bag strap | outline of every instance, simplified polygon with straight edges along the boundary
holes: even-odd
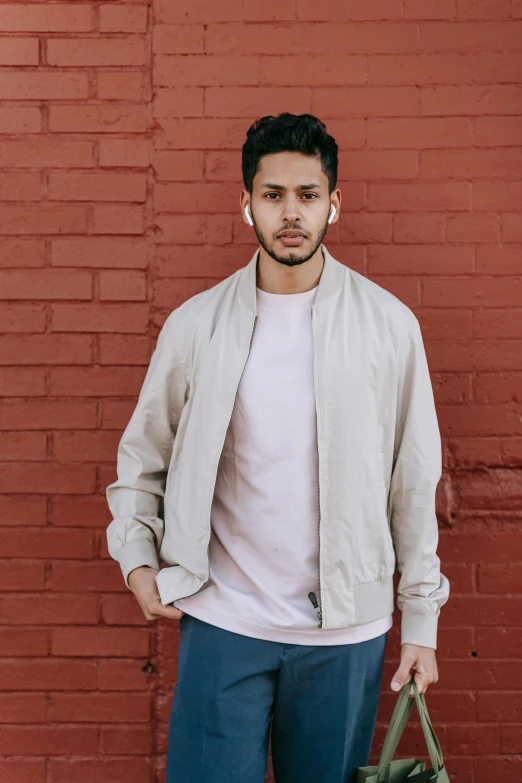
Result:
[[[426,741],[432,766],[435,771],[439,772],[443,766],[442,750],[431,723],[427,709],[424,694],[420,694],[413,677],[409,682],[405,683],[398,698],[392,715],[379,760],[377,774],[377,783],[386,783],[389,776],[389,765],[396,750],[413,707],[413,700],[409,695],[410,687],[413,686],[414,694],[424,736]]]

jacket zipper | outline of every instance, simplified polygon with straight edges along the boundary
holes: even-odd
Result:
[[[257,319],[257,314],[255,314],[248,351],[243,366],[236,388],[230,413],[227,428],[225,428],[225,433],[221,445],[220,456],[224,445],[229,424],[231,419],[239,385],[250,353]],[[209,534],[207,546],[207,561],[209,569],[209,578],[205,584],[207,584],[210,578],[210,544],[212,535],[211,512],[212,505],[209,511]],[[217,477],[217,472],[219,465],[219,457],[218,459],[218,465],[216,469],[216,479]]]
[[[323,619],[321,607],[322,604],[321,599],[321,519],[320,496],[319,447],[319,420],[317,408],[318,402],[316,397],[315,402],[317,437],[318,459],[318,470],[317,474],[318,482],[318,528],[319,550],[318,562],[319,590],[319,601],[314,592],[310,592],[308,596],[316,611],[319,620],[318,627],[323,627]],[[315,375],[316,371],[315,360],[316,353],[315,324],[314,311],[312,307],[312,323],[314,351],[314,388],[315,386]],[[314,397],[316,396],[315,387],[314,389]]]

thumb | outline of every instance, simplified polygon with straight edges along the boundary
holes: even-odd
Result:
[[[410,671],[411,667],[408,662],[403,660],[400,665],[393,677],[391,683],[391,687],[393,691],[399,691],[407,682],[411,680],[411,673]],[[410,696],[413,692],[413,689],[410,690]]]

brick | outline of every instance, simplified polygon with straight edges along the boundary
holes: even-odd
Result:
[[[11,100],[77,99],[82,100],[88,98],[88,82],[86,74],[38,72],[4,72],[0,73],[0,99]]]
[[[25,592],[29,591],[42,590],[45,588],[45,565],[43,562],[15,560],[2,563],[2,568],[0,572],[0,590],[8,592],[13,591]],[[6,656],[9,643],[0,647]],[[41,654],[46,654],[46,647],[47,643],[46,640]],[[14,644],[18,643],[16,637],[12,640]],[[32,649],[37,649],[36,642]],[[32,653],[26,652],[27,656]]]
[[[89,38],[84,39],[78,38],[71,40],[52,39],[47,42],[47,59],[49,64],[53,66],[98,66],[139,66],[145,63],[145,54],[143,41],[135,37],[126,39],[118,38],[97,39]]]
[[[244,57],[240,58],[223,56],[191,55],[159,55],[155,58],[154,73],[154,83],[159,87],[230,85],[257,85],[260,79],[259,74],[259,60],[255,57]]]
[[[468,508],[473,509],[518,510],[522,509],[522,471],[511,470],[506,468],[490,468],[488,472],[482,471],[465,474],[458,479],[459,507],[462,509]]]
[[[111,519],[105,496],[99,497],[85,497],[73,495],[69,497],[65,496],[54,497],[51,504],[50,521],[57,528],[77,527],[92,528],[98,526],[104,528],[108,525]]]
[[[13,693],[3,693],[0,697],[0,723],[16,724],[17,723],[29,723],[36,724],[45,722],[46,708],[46,695],[42,693],[40,694],[32,694],[20,692]],[[20,631],[16,633],[30,633],[27,631]],[[12,635],[12,629],[8,629],[8,633]],[[1,773],[0,780],[2,780]]]
[[[49,182],[49,200],[80,201],[114,201],[133,202],[144,201],[146,197],[146,180],[144,175],[140,173],[118,173],[110,172],[97,173],[51,172]]]
[[[388,247],[378,246],[368,248],[368,270],[370,275],[379,274],[399,274],[440,275],[442,271],[447,275],[469,273],[473,271],[473,258],[472,247],[428,246],[415,245],[392,245]],[[423,302],[424,305],[434,304],[426,298]],[[441,297],[437,304],[444,305]],[[452,278],[448,277],[448,281]]]
[[[31,239],[0,239],[0,266],[6,268],[10,267],[14,268],[43,267],[46,263],[46,250],[44,241]]]
[[[83,661],[39,660],[32,659],[28,661],[20,660],[0,662],[0,682],[3,690],[29,691],[36,690],[89,690],[93,688],[96,674],[95,664]],[[0,737],[1,738],[7,729],[3,728]],[[3,749],[5,754],[5,747],[2,742]]]
[[[155,54],[192,54],[204,52],[204,28],[203,24],[184,24],[178,23],[170,25],[162,24],[158,19],[153,28],[153,50]]]
[[[312,58],[297,54],[289,58],[284,56],[259,57],[259,84],[264,85],[316,85],[322,88],[325,85],[334,85],[345,86],[349,84],[365,84],[365,61],[363,56],[359,55],[353,56],[347,55],[343,56],[343,67],[339,69],[339,62],[337,58],[326,55],[322,55]],[[242,58],[238,61],[243,63],[246,58]],[[242,83],[235,80],[235,84]]]
[[[27,463],[15,463],[4,467],[0,481],[0,492],[22,492],[30,481],[30,491],[37,493],[51,493],[56,494],[74,492],[82,494],[94,491],[95,487],[95,472],[94,467],[84,466],[65,466],[55,462],[31,462]]]
[[[457,19],[490,19],[494,20],[507,19],[510,15],[510,0],[458,0],[457,7]]]
[[[150,353],[149,340],[147,336],[103,334],[99,336],[99,353],[100,365],[124,365],[131,364],[143,366],[148,364],[150,359]]]
[[[64,464],[78,462],[97,462],[101,460],[107,460],[112,453],[117,449],[119,438],[118,433],[101,432],[79,434],[69,433],[57,433],[53,440],[53,456],[60,463]]]
[[[59,628],[53,629],[52,635],[51,654],[57,656],[90,657],[113,657],[130,658],[147,656],[149,652],[149,637],[147,628],[76,628]]]
[[[370,117],[367,121],[367,143],[369,147],[383,148],[406,149],[459,147],[471,147],[472,131],[472,121],[468,118],[459,117],[439,118],[391,118],[381,119]]]
[[[121,755],[130,756],[140,754],[147,755],[151,753],[152,749],[152,741],[151,730],[149,726],[123,726],[119,727],[105,726],[101,727],[100,732],[100,750],[103,755]]]
[[[46,779],[45,759],[2,759],[0,762],[0,783],[45,783]]]
[[[62,305],[58,304],[53,306],[52,321],[52,330],[59,331],[97,332],[144,333],[147,329],[149,318],[149,306],[145,304],[120,304]]]
[[[210,54],[243,55],[301,54],[304,50],[311,55],[322,54],[334,55],[378,53],[408,53],[417,48],[418,42],[418,32],[416,23],[391,21],[373,25],[362,22],[352,22],[346,25],[331,23],[322,23],[296,26],[295,24],[282,22],[276,26],[262,23],[249,23],[247,36],[243,24],[225,23],[217,24],[209,23],[206,36],[206,51]],[[514,32],[511,36],[514,45]]]
[[[144,233],[145,225],[145,217],[143,207],[136,205],[103,205],[99,204],[94,206],[93,211],[93,230],[95,234],[139,235]]]
[[[41,175],[37,173],[0,173],[0,185],[2,196],[2,201],[39,201],[41,197]]]
[[[52,570],[50,580],[50,589],[62,592],[66,591],[105,592],[122,592],[126,590],[122,577],[114,567],[114,563],[98,561],[78,562],[57,561],[52,563]]]
[[[342,225],[339,230],[339,234],[341,242],[351,243],[358,242],[371,244],[376,243],[390,243],[392,235],[392,220],[390,215],[386,214],[368,213],[364,214],[349,215],[345,216]]]
[[[114,33],[142,33],[146,32],[147,26],[147,6],[143,5],[126,6],[106,4],[100,6],[100,31]]]
[[[105,72],[100,70],[96,72],[97,88],[97,98],[104,100],[139,100],[143,97],[144,78],[143,70],[130,71],[130,70],[119,72],[113,70]]]
[[[0,50],[0,66],[37,66],[39,63],[39,53],[38,40],[29,38],[16,38],[2,38],[2,46]]]
[[[0,734],[0,752],[11,755],[28,756],[83,755],[96,754],[98,742],[98,729],[94,727],[35,726],[19,727],[7,727],[3,728]]]
[[[16,368],[6,368],[0,370],[0,380],[3,397],[33,396],[37,397],[46,395],[45,382],[45,374],[43,370],[33,370]],[[18,449],[25,459],[43,459],[46,452],[46,444],[45,437],[40,434],[34,435],[27,434],[26,438],[17,433],[12,440],[3,441],[5,447],[10,455],[11,460],[15,458]],[[23,322],[20,329],[23,330]],[[28,327],[25,331],[31,331]],[[16,317],[16,310],[14,315]]]
[[[175,88],[158,88],[155,94],[153,102],[153,112],[155,117],[162,118],[167,118],[167,122],[171,122],[174,106],[176,118],[193,117],[202,117],[204,110],[204,88],[193,87],[189,88],[180,86]],[[162,120],[161,125],[162,131],[165,132],[165,122]],[[160,142],[161,137],[157,137],[156,141],[156,145]],[[179,120],[174,120],[175,124]]]
[[[191,3],[187,0],[180,0],[174,5],[167,0],[157,0],[155,12],[157,20],[161,23],[227,22],[242,19],[242,0],[221,0],[217,5],[209,6],[204,2]]]
[[[326,114],[335,116],[392,117],[418,113],[418,97],[416,88],[407,86],[390,86],[386,88],[366,85],[341,88],[334,88],[324,87],[313,91],[312,111],[320,116]]]
[[[133,594],[127,589],[124,595],[104,595],[101,600],[102,614],[104,622],[108,625],[144,625],[148,623]],[[113,567],[119,570],[119,566],[115,563]]]
[[[512,275],[516,275],[520,269],[520,259],[522,251],[522,246],[517,244],[511,245],[483,244],[477,246],[476,251],[476,270],[479,274]]]
[[[448,215],[446,222],[446,238],[448,242],[494,242],[500,240],[500,222],[498,216],[493,214],[488,215],[484,213],[476,214],[471,214]]]
[[[100,660],[98,666],[98,688],[102,691],[146,691],[153,685],[157,675],[157,670],[153,670],[153,673],[148,674],[149,668],[142,661],[118,659],[112,660]]]
[[[156,180],[168,180],[172,181],[181,180],[185,181],[190,180],[199,180],[203,179],[204,158],[202,151],[176,151],[155,151],[152,158],[152,163],[156,176]]]
[[[264,0],[263,4],[256,0],[245,0],[243,7],[243,17],[247,22],[258,21],[275,21],[294,20],[296,16],[296,10],[293,0]],[[301,16],[303,12],[300,8],[297,12],[300,18],[305,18]]]
[[[404,0],[404,17],[410,19],[428,20],[445,19],[453,19],[456,14],[456,0]]]
[[[522,106],[522,88],[517,85],[488,85],[487,90],[482,86],[437,86],[421,88],[421,114],[434,116],[441,115],[464,115],[509,114],[516,113]]]
[[[520,582],[520,563],[508,563],[500,565],[494,564],[479,564],[479,592],[486,593],[501,594],[506,592],[515,593],[518,591]]]
[[[499,21],[457,21],[426,22],[421,25],[421,50],[427,52],[472,52],[476,53],[496,51],[519,51],[522,32],[522,23],[511,20]],[[412,4],[416,0],[409,0]]]
[[[87,229],[87,210],[82,206],[70,206],[60,205],[60,207],[27,204],[23,206],[17,205],[0,205],[0,223],[2,227],[2,232],[7,235],[53,234],[72,233],[85,233]]]
[[[7,107],[0,107],[0,133],[22,134],[29,133],[38,133],[41,129],[41,111],[39,107],[28,107],[11,106]]]
[[[375,20],[400,19],[402,15],[401,3],[396,0],[375,0],[370,4],[360,0],[356,0],[347,4],[339,4],[333,0],[327,0],[320,8],[311,0],[298,0],[297,13],[300,21],[323,21],[324,19],[341,21],[358,20]],[[247,8],[251,8],[252,19],[265,20],[265,3],[260,4],[254,0],[248,0]],[[279,4],[273,2],[268,8],[272,7],[274,14],[279,10]],[[278,20],[278,16],[273,17]]]
[[[75,3],[52,5],[48,8],[41,5],[28,3],[20,4],[1,4],[2,32],[12,32],[86,32],[93,29],[93,7],[86,4],[79,5]]]
[[[71,132],[84,133],[88,132],[101,133],[141,133],[147,129],[147,115],[145,106],[137,105],[121,105],[116,106],[84,105],[51,105],[49,109],[49,130],[56,132]]]
[[[148,140],[144,139],[116,140],[112,138],[105,140],[101,140],[99,146],[99,158],[100,166],[113,167],[119,166],[129,168],[146,168],[149,164],[149,145]]]
[[[58,239],[52,241],[51,250],[51,262],[54,267],[89,267],[106,269],[111,267],[125,269],[144,269],[147,265],[147,256],[148,246],[145,241],[134,239],[84,237],[80,238]]]
[[[24,403],[14,401],[8,404],[6,403],[0,411],[0,426],[10,430],[25,429],[93,429],[96,422],[96,408],[94,402],[76,402],[65,405],[63,401],[30,400]]]
[[[19,365],[28,364],[83,364],[92,362],[92,341],[90,337],[85,335],[72,336],[68,335],[32,334],[30,335],[9,335],[0,337],[0,361],[4,364],[15,364]]]
[[[23,529],[9,528],[1,528],[4,538],[0,543],[0,557],[17,557],[41,559],[51,558],[69,558],[73,553],[75,559],[90,559],[93,554],[92,533],[88,530],[57,530],[50,528],[27,528]],[[27,603],[32,599],[24,597],[23,601]],[[42,596],[42,602],[49,599]],[[53,600],[59,600],[55,597],[48,597]]]
[[[399,213],[394,214],[393,221],[393,242],[402,244],[406,243],[423,244],[437,244],[443,242],[444,236],[444,217],[442,214],[430,213]],[[448,264],[447,272],[451,271]]]
[[[456,464],[464,468],[471,469],[486,465],[497,465],[501,463],[500,448],[500,439],[496,437],[472,438],[461,438],[450,441],[450,446],[451,452]]]
[[[132,756],[126,759],[66,759],[54,758],[49,760],[50,780],[54,783],[84,783],[87,779],[92,783],[120,783],[124,780],[128,783],[152,783],[153,773],[149,761],[138,756]]]
[[[368,59],[368,78],[369,84],[404,85],[444,85],[469,84],[473,79],[473,71],[474,61],[471,55],[444,53],[446,54],[417,54],[371,55]]]
[[[519,213],[514,213],[512,214],[504,214],[502,217],[502,232],[503,240],[507,242],[522,242],[522,215]]]
[[[475,400],[482,403],[495,402],[503,403],[515,400],[521,387],[522,373],[518,372],[485,372],[478,374],[475,378]]]
[[[3,656],[8,657],[39,657],[46,656],[49,648],[49,631],[46,629],[24,629],[0,628],[0,646]],[[3,721],[2,715],[6,717],[2,710],[4,694],[0,700],[0,721]],[[41,566],[40,570],[43,578],[43,564],[36,564]],[[6,562],[3,567],[11,565],[18,565],[18,563],[10,564]],[[17,589],[17,585],[13,585],[11,589]],[[32,701],[32,705],[31,709],[35,709]],[[44,710],[41,711],[43,717]]]
[[[478,146],[493,147],[500,146],[516,146],[517,141],[522,135],[522,118],[516,117],[503,117],[500,123],[497,118],[489,117],[477,117],[475,120],[475,144]]]
[[[29,140],[22,139],[8,140],[0,142],[0,165],[11,168],[90,168],[94,165],[93,152],[93,143],[86,141],[56,141],[39,138],[33,138]]]
[[[121,368],[57,368],[51,369],[49,389],[51,396],[59,397],[90,396],[103,398],[107,396],[122,397],[135,397],[139,392],[144,379],[144,369],[140,367],[123,367]],[[60,442],[64,446],[68,438],[76,438],[76,433],[63,433],[57,435],[59,440],[55,439],[55,446]],[[108,439],[109,433],[94,432],[89,434],[94,437],[103,436],[106,448],[113,445]],[[72,442],[72,453],[81,444]],[[88,435],[82,432],[78,437],[84,438]],[[87,455],[83,455],[79,461],[83,461]]]
[[[471,201],[471,188],[468,182],[449,182],[439,183],[370,183],[368,187],[368,206],[370,210],[398,212],[402,210],[423,211],[466,211],[470,209]]]
[[[46,500],[40,499],[24,495],[20,497],[12,496],[0,496],[0,515],[4,525],[10,525],[24,527],[29,526],[42,525],[46,525]]]
[[[100,272],[99,277],[99,293],[101,301],[141,301],[146,300],[147,292],[147,282],[144,273],[128,271],[110,271]]]
[[[520,303],[522,295],[522,278],[509,276],[497,277],[481,275],[481,277],[443,278],[430,277],[423,281],[423,304],[430,306],[437,306],[437,305],[466,307],[479,306],[492,307],[515,306]]]
[[[148,723],[150,719],[150,694],[134,693],[111,693],[73,694],[53,693],[49,707],[49,719],[54,722],[77,723],[87,722],[104,723]]]
[[[42,270],[6,271],[0,273],[0,299],[75,299],[90,300],[92,296],[92,274],[85,272],[46,269]]]

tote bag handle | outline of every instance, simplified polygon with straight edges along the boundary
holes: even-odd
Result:
[[[395,752],[413,707],[413,700],[409,695],[410,687],[413,686],[414,694],[424,736],[426,741],[432,766],[435,771],[439,772],[443,766],[443,757],[441,748],[431,723],[426,704],[424,694],[420,694],[414,678],[404,685],[399,696],[393,713],[390,722],[379,760],[377,775],[377,783],[386,783],[388,776],[387,770]]]

